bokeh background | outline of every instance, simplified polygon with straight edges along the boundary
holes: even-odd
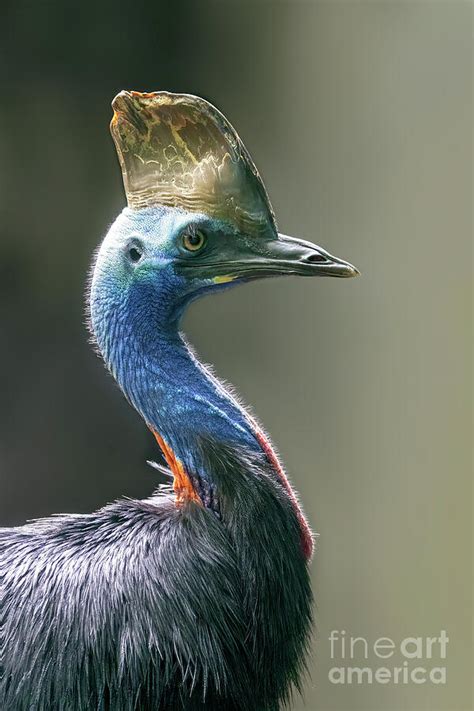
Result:
[[[310,239],[357,265],[363,273],[358,280],[273,280],[236,289],[193,305],[185,323],[187,334],[203,358],[215,364],[219,374],[234,383],[273,436],[320,540],[312,569],[318,605],[314,651],[303,699],[295,699],[294,710],[463,710],[472,709],[471,570],[471,331],[472,3],[455,1],[169,2],[137,0],[133,3],[18,0],[2,5],[0,29],[0,522],[9,526],[58,511],[90,511],[119,496],[148,496],[157,480],[144,461],[158,455],[152,437],[126,403],[90,347],[83,321],[83,293],[91,253],[124,203],[120,174],[108,128],[111,98],[122,88],[199,93],[219,106],[237,128],[263,174],[283,232]],[[335,686],[329,682],[330,649],[327,637],[332,629],[368,638],[448,634],[448,684]]]

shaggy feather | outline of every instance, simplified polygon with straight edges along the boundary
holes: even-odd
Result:
[[[203,439],[201,446],[202,457],[220,487],[222,522],[207,508],[191,501],[178,508],[170,491],[143,501],[123,499],[90,515],[55,516],[18,528],[0,530],[1,613],[3,677],[0,687],[1,711],[82,711],[90,709],[117,711],[160,710],[273,711],[290,698],[291,686],[299,687],[311,616],[311,596],[307,567],[299,546],[299,526],[293,507],[263,457]]]

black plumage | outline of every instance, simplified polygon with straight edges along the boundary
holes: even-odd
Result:
[[[120,500],[90,515],[55,516],[18,528],[0,530],[1,611],[3,668],[0,695],[2,711],[134,711],[140,710],[274,711],[289,698],[292,685],[299,687],[311,616],[311,596],[307,566],[300,548],[300,529],[294,509],[265,458],[210,441],[202,441],[202,455],[220,488],[223,523],[212,510],[191,501],[177,508],[172,492],[164,489],[147,500]]]

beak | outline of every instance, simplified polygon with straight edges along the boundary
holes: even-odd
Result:
[[[306,241],[280,234],[277,239],[267,241],[259,248],[259,252],[248,256],[242,261],[236,260],[227,273],[237,278],[245,278],[254,279],[267,276],[286,275],[313,276],[352,277],[361,274],[354,266],[343,260],[333,256],[320,247]]]

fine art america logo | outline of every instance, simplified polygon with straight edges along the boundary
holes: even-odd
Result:
[[[328,673],[329,681],[334,684],[359,684],[446,684],[447,671],[446,664],[448,637],[445,630],[441,630],[437,637],[407,637],[397,642],[389,637],[382,637],[372,640],[360,636],[356,637],[349,636],[344,630],[332,630],[328,639],[330,646],[330,657],[333,664]]]

